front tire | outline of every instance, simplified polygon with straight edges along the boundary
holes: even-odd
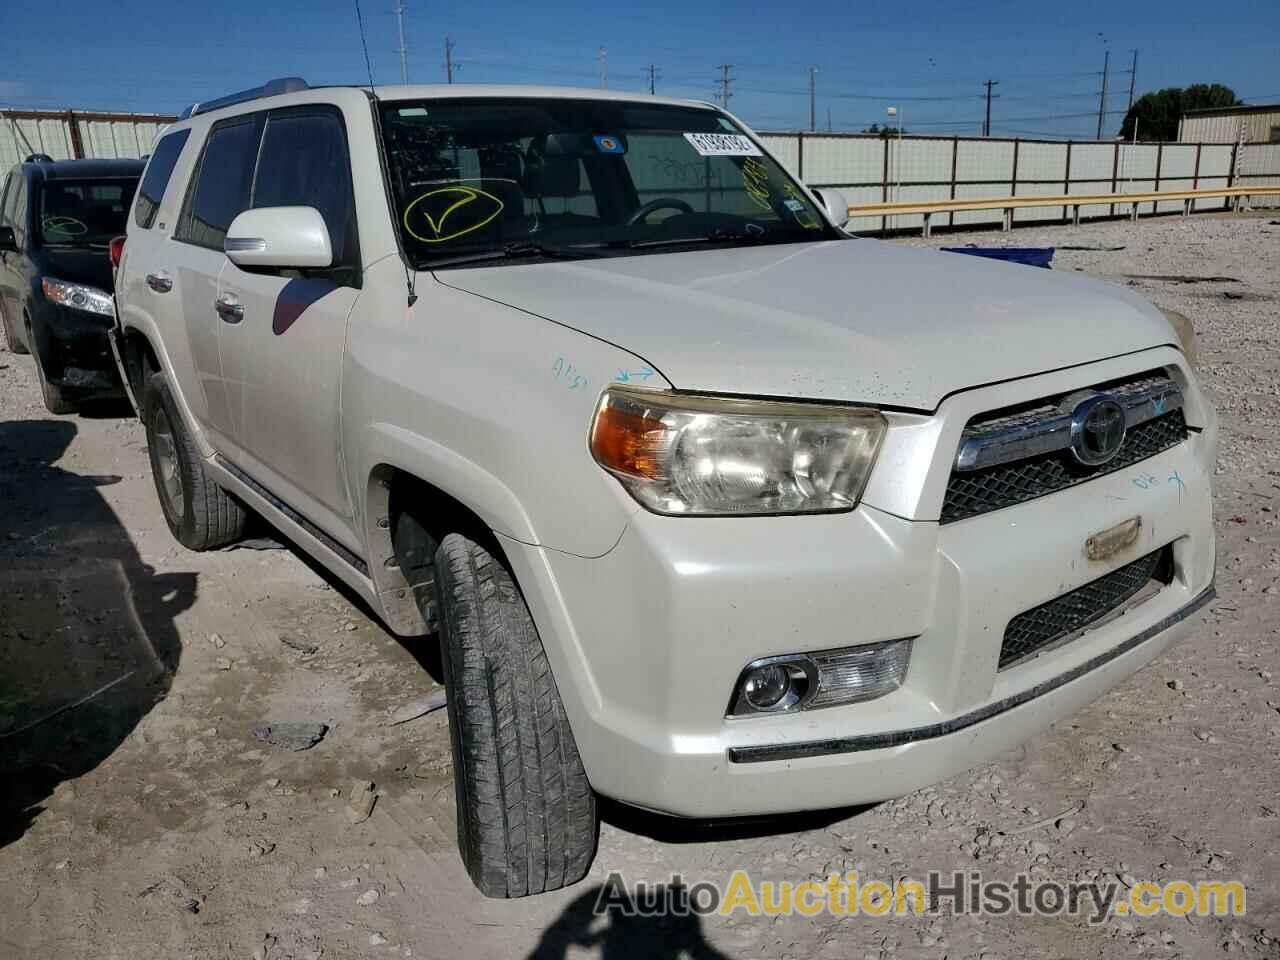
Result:
[[[0,306],[0,325],[3,329],[9,351],[15,354],[22,355],[30,352],[26,344],[19,338],[16,327],[2,306]]]
[[[477,889],[491,898],[518,897],[557,889],[582,879],[594,858],[598,826],[595,796],[588,781],[538,633],[512,575],[487,549],[459,534],[449,534],[436,550],[435,563],[458,817],[458,837],[461,856]]]
[[[76,413],[79,407],[67,390],[58,385],[50,383],[46,375],[30,319],[27,317],[25,325],[27,343],[30,347],[43,402],[50,413],[57,415],[67,415]]]
[[[163,372],[154,372],[146,382],[143,400],[143,416],[153,477],[166,521],[174,537],[188,549],[201,551],[219,547],[239,539],[243,534],[247,519],[245,508],[213,481],[178,411]]]

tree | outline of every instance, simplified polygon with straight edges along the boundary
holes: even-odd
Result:
[[[887,124],[882,127],[878,123],[873,123],[870,127],[863,129],[862,133],[867,134],[876,134],[882,137],[895,137],[899,135],[899,129],[895,126]],[[908,135],[908,130],[904,128],[900,131],[903,136]]]
[[[1138,139],[1144,141],[1172,141],[1177,139],[1179,120],[1184,113],[1190,110],[1241,105],[1232,89],[1219,84],[1197,84],[1184,88],[1172,87],[1145,94],[1134,103],[1127,113],[1121,127],[1121,137],[1126,140],[1132,140],[1136,122]]]

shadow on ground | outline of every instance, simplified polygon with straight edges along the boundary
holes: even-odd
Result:
[[[601,960],[660,960],[680,958],[687,960],[728,960],[727,956],[707,942],[703,933],[701,916],[679,906],[688,900],[688,890],[680,886],[658,884],[645,892],[645,914],[656,904],[675,904],[677,912],[668,912],[661,915],[645,915],[623,908],[631,899],[606,885],[591,888],[571,902],[543,934],[527,960],[564,960],[582,950],[598,950]]]
[[[0,848],[22,837],[60,782],[84,775],[111,755],[168,689],[182,649],[173,617],[195,602],[195,573],[158,574],[143,562],[130,537],[102,495],[101,488],[119,482],[119,476],[81,476],[57,465],[77,433],[73,420],[46,420],[0,422],[0,651]]]

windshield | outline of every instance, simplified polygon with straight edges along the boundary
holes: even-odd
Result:
[[[542,98],[383,102],[381,108],[397,221],[406,251],[417,267],[446,262],[484,261],[531,250],[557,256],[663,252],[683,244],[746,244],[811,241],[838,237],[797,183],[726,117],[713,109],[627,102]]]
[[[69,180],[55,179],[45,181],[40,192],[37,227],[43,244],[57,246],[105,246],[112,238],[125,233],[127,217],[138,181],[135,177],[93,180]]]

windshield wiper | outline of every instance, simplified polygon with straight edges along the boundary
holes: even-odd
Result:
[[[756,244],[778,243],[798,241],[806,238],[789,231],[780,237],[777,231],[768,231],[756,234],[748,231],[714,230],[706,234],[685,237],[650,240],[633,240],[621,241],[617,245],[630,249],[648,249],[671,246],[746,241]]]
[[[539,258],[563,260],[571,260],[599,256],[600,254],[587,251],[599,246],[595,244],[583,244],[560,247],[537,243],[522,241],[509,243],[499,248],[480,251],[427,262],[423,268],[433,270],[438,268],[490,261],[496,261],[526,258]]]

